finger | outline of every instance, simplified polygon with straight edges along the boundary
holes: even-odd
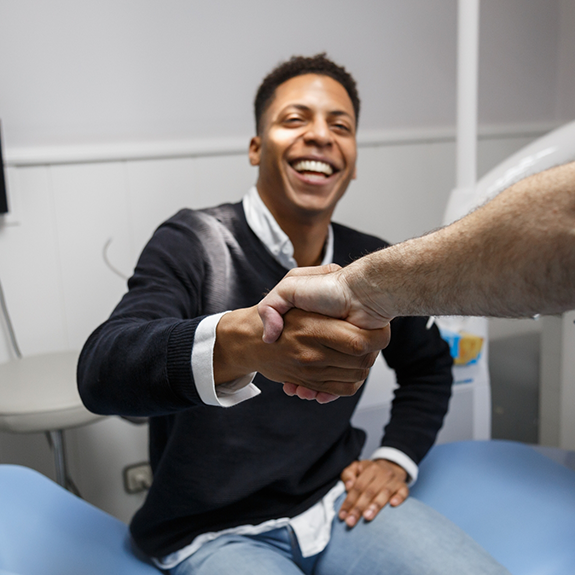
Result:
[[[359,461],[355,461],[345,468],[342,472],[340,476],[341,480],[344,482],[346,490],[348,491],[352,488],[355,481],[361,470],[360,463]]]
[[[340,519],[345,519],[355,507],[357,502],[363,491],[367,479],[362,475],[363,471],[361,462],[357,462],[357,474],[355,478],[349,479],[345,482],[346,484],[347,496],[341,506],[339,514]]]
[[[349,397],[354,395],[358,391],[365,380],[355,382],[327,381],[323,382],[317,381],[305,381],[299,382],[294,394],[303,399],[317,399],[317,393],[324,393],[338,398],[343,397]]]
[[[384,340],[382,349],[384,349],[389,345],[391,338],[391,326],[392,325],[388,324],[383,328],[385,331],[385,333],[383,337]]]
[[[296,390],[296,394],[300,399],[309,400],[315,399],[317,397],[318,393],[317,391],[310,389],[300,385],[301,386],[298,386]]]
[[[262,340],[266,343],[274,343],[280,336],[283,330],[284,323],[282,314],[289,310],[293,306],[288,304],[280,298],[274,296],[267,300],[262,300],[258,305],[257,310],[263,324],[263,331]]]
[[[345,320],[310,313],[296,318],[300,325],[306,322],[309,326],[313,320],[313,328],[317,333],[317,340],[328,348],[347,355],[360,356],[386,348],[389,343],[391,335],[390,325],[381,328],[368,330],[357,327]],[[295,310],[289,313],[295,314]],[[303,312],[297,310],[301,315]]]
[[[406,500],[409,495],[409,489],[407,485],[405,485],[398,489],[395,493],[391,498],[389,502],[392,507],[398,506]]]
[[[318,392],[315,398],[318,403],[323,404],[331,402],[339,398],[339,396],[324,392]],[[297,391],[300,386],[295,384],[285,382],[283,386],[284,393],[289,396],[298,395]]]
[[[392,506],[395,507],[404,502],[409,495],[409,488],[404,484],[389,496],[386,493],[380,492],[363,512],[363,517],[368,521],[373,520],[377,515],[388,503]]]
[[[340,398],[338,397],[340,396],[329,393],[323,392],[318,392],[317,396],[316,397],[316,401],[321,404],[324,404],[332,402]]]
[[[322,391],[339,395],[353,395],[357,390],[361,384],[369,375],[369,367],[350,367],[342,366],[340,367],[331,365],[327,366],[322,365],[305,367],[299,366],[299,377],[292,378],[292,382],[298,385],[302,385],[316,391]]]
[[[348,495],[342,504],[338,513],[339,520],[345,520],[349,511],[353,506],[355,500],[354,496],[350,497],[350,493],[353,488],[358,477],[361,472],[360,462],[356,461],[344,469],[340,477],[343,482]]]
[[[380,350],[371,351],[363,355],[347,354],[322,345],[308,337],[307,341],[291,343],[287,343],[282,347],[278,346],[277,355],[286,349],[290,359],[299,366],[300,377],[305,378],[305,374],[309,374],[310,380],[316,380],[325,381],[329,379],[349,381],[364,379],[369,375],[369,371],[378,357]],[[338,374],[346,376],[338,378]],[[278,362],[284,358],[277,358]]]
[[[373,478],[365,486],[362,481],[363,477],[359,478],[351,492],[359,491],[359,496],[348,511],[345,521],[349,527],[355,526],[366,510],[372,505],[378,511],[388,502],[392,492],[386,487],[381,488]]]
[[[290,396],[294,396],[299,385],[287,382],[283,384],[283,390],[286,395]]]

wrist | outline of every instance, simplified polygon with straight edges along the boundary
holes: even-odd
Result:
[[[385,282],[387,278],[387,261],[380,256],[386,249],[364,257],[341,270],[339,280],[342,292],[348,301],[349,321],[365,329],[373,329],[382,327],[388,324],[391,319],[397,315],[392,295]],[[358,321],[351,319],[356,317]]]
[[[375,462],[376,463],[383,466],[390,466],[394,471],[395,475],[403,481],[407,483],[409,476],[407,472],[402,466],[398,464],[393,461],[385,459],[376,459]]]
[[[417,464],[408,456],[402,451],[396,448],[387,446],[379,447],[372,455],[371,459],[376,460],[385,460],[394,463],[406,471],[407,477],[406,481],[409,485],[413,485],[417,479],[419,470]]]
[[[256,364],[252,352],[261,340],[263,329],[255,305],[254,307],[238,309],[224,315],[220,320],[216,329],[216,339],[214,347],[213,364],[214,381],[216,386],[242,377],[257,371]]]

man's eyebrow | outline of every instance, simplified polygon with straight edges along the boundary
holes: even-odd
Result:
[[[342,110],[333,110],[335,111],[331,111],[329,114],[333,116],[346,116],[351,119],[353,119],[353,116],[347,112]]]
[[[292,103],[286,106],[285,110],[289,110],[291,108],[295,108],[303,112],[312,112],[311,108],[303,104]],[[334,116],[346,116],[353,120],[353,116],[349,113],[343,110],[336,109],[328,112],[329,115]]]
[[[288,104],[285,108],[285,111],[289,110],[290,108],[294,108],[303,112],[311,112],[311,108],[305,105],[301,104],[291,103],[292,104]]]

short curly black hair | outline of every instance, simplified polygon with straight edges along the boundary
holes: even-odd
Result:
[[[325,52],[309,57],[293,56],[288,60],[281,63],[265,77],[258,89],[254,103],[256,127],[256,133],[260,133],[262,116],[273,99],[277,87],[293,77],[306,74],[316,74],[328,76],[340,83],[346,90],[351,100],[354,110],[357,124],[359,117],[360,101],[355,80],[345,68],[336,64],[328,58]]]

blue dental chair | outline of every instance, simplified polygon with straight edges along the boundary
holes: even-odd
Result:
[[[411,491],[412,496],[426,503],[454,522],[471,536],[514,575],[575,575],[575,472],[526,445],[517,442],[493,441],[465,441],[434,446],[420,466],[419,478]]]
[[[575,472],[522,444],[503,441],[468,441],[435,446],[421,464],[419,480],[412,490],[412,495],[436,509],[464,529],[515,575],[570,575],[575,573]],[[0,465],[0,575],[159,575],[159,571],[137,556],[130,543],[127,525],[80,499],[35,471],[18,466]]]
[[[131,546],[127,525],[84,501],[38,472],[24,467],[12,465],[0,465],[0,575],[159,575],[160,571],[137,556]]]

